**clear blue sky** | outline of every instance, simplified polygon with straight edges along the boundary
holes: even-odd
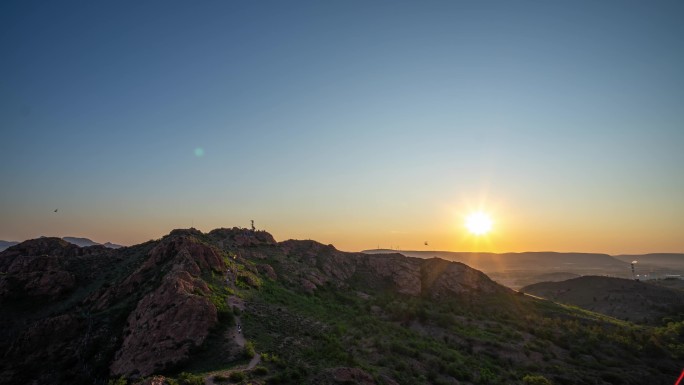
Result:
[[[250,219],[279,238],[312,238],[350,251],[379,246],[418,249],[426,239],[435,249],[512,251],[563,250],[611,252],[684,251],[684,3],[677,1],[414,1],[270,1],[125,1],[57,2],[3,1],[0,5],[0,173],[0,239],[19,240],[45,235],[76,236],[129,244],[160,237],[174,228],[194,226],[206,231],[216,227],[248,226]],[[474,245],[463,235],[462,216],[477,207],[492,213],[496,230],[487,244]]]

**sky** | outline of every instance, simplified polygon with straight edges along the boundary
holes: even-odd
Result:
[[[272,1],[164,1],[2,1],[0,12],[0,240],[21,240],[43,236],[79,236],[128,245],[159,238],[176,228],[250,227],[250,220],[279,239],[312,239],[350,251],[377,248],[466,251],[566,251],[611,253],[684,252],[684,22],[684,4],[680,1]],[[467,214],[481,209],[493,218],[493,231],[482,237],[469,234],[463,224]]]

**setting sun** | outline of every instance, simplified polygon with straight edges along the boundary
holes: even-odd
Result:
[[[470,213],[466,219],[465,226],[472,234],[477,235],[482,235],[487,233],[491,230],[492,226],[492,221],[488,214],[481,212]]]

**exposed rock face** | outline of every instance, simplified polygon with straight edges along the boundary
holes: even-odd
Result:
[[[12,307],[2,309],[4,313],[24,317],[28,314],[20,304],[27,301],[40,312],[42,308],[33,304],[35,299],[51,300],[56,302],[40,302],[62,314],[27,322],[16,321],[14,317],[0,317],[0,350],[11,365],[0,364],[0,383],[20,383],[43,375],[30,372],[52,361],[66,377],[78,374],[79,382],[96,375],[88,361],[107,368],[107,372],[98,371],[99,375],[146,376],[187,359],[191,349],[202,344],[218,320],[216,308],[209,298],[211,291],[201,276],[224,275],[227,268],[219,250],[199,240],[204,235],[196,230],[180,230],[155,243],[118,250],[107,249],[102,246],[79,247],[57,238],[43,238],[22,243],[0,253],[0,301],[13,300]],[[47,365],[44,375],[48,378],[55,369]],[[53,375],[52,380],[37,381],[41,383],[61,382]],[[60,301],[70,304],[71,308],[60,305]],[[117,277],[117,270],[128,271]]]
[[[99,310],[105,309],[117,301],[135,292],[147,281],[168,271],[187,271],[194,276],[198,276],[202,270],[212,270],[223,273],[227,268],[215,249],[193,240],[191,236],[178,230],[174,230],[175,236],[170,235],[162,242],[152,249],[142,265],[138,268],[120,284],[103,291],[95,292],[87,301],[96,303],[95,308]]]
[[[75,278],[74,274],[64,270],[59,261],[59,257],[43,255],[44,256],[18,256],[12,259],[10,263],[6,266],[6,275],[0,276],[0,303],[5,299],[17,298],[21,296],[27,296],[49,300],[58,298],[75,287]]]
[[[272,280],[277,280],[277,275],[273,267],[267,264],[260,264],[258,265],[257,266],[257,271],[261,274],[265,275],[267,277]]]
[[[201,345],[211,329],[218,321],[216,306],[205,296],[211,293],[206,284],[199,276],[203,270],[212,270],[223,273],[227,269],[215,250],[208,246],[194,241],[185,235],[181,235],[162,242],[150,252],[150,258],[123,284],[135,286],[145,276],[145,272],[161,265],[170,266],[170,272],[164,276],[161,286],[143,298],[128,318],[124,333],[125,338],[111,366],[111,372],[115,375],[137,375],[146,376],[187,359],[189,353],[192,348]]]
[[[489,279],[486,275],[463,264],[434,258],[430,260],[406,257],[400,254],[368,254],[340,252],[330,245],[326,246],[313,241],[298,241],[291,240],[279,243],[285,261],[291,264],[290,269],[300,277],[297,281],[289,276],[289,280],[298,282],[304,292],[312,293],[320,286],[328,284],[338,287],[346,286],[350,281],[361,281],[371,285],[387,282],[399,293],[413,296],[426,295],[437,298],[474,293],[492,293],[510,291]]]
[[[208,236],[217,242],[221,248],[238,247],[251,247],[277,244],[272,235],[265,231],[255,231],[247,229],[243,229],[235,227],[231,229],[223,228],[213,230],[207,234]]]
[[[121,348],[116,354],[115,359],[111,366],[112,375],[135,375],[146,376],[162,370],[170,365],[176,364],[186,359],[191,348],[201,345],[208,334],[210,329],[217,321],[217,310],[209,299],[197,294],[208,294],[209,290],[205,283],[186,271],[175,271],[165,277],[163,283],[158,289],[144,297],[129,317],[124,332],[125,337]]]
[[[399,293],[411,295],[418,295],[422,294],[421,281],[421,261],[394,254],[395,255],[374,255],[365,261],[373,273],[378,276],[388,278],[396,285],[396,289]]]
[[[6,273],[0,276],[0,301],[22,297],[29,296],[36,300],[54,300],[62,297],[77,286],[76,275],[74,271],[79,266],[69,266],[88,264],[83,258],[99,256],[104,261],[112,254],[103,246],[79,247],[59,238],[50,238],[46,237],[23,242],[4,251],[0,260],[0,272]],[[81,275],[88,276],[88,272],[84,271]]]
[[[421,268],[423,279],[423,291],[427,292],[434,298],[446,297],[452,295],[476,292],[489,294],[498,292],[509,291],[492,281],[484,274],[461,263],[451,262],[436,258],[423,261]]]

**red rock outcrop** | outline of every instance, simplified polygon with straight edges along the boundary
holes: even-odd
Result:
[[[182,236],[164,241],[151,251],[149,259],[123,285],[130,284],[143,276],[145,271],[165,263],[170,267],[170,272],[164,276],[161,285],[138,302],[136,309],[129,315],[124,332],[124,341],[109,369],[113,375],[145,376],[172,366],[187,359],[191,349],[202,344],[212,328],[218,320],[216,307],[206,296],[210,294],[209,288],[199,276],[203,270],[210,269],[223,272],[227,269],[215,249]]]
[[[272,235],[265,231],[257,230],[256,231],[248,229],[234,227],[230,229],[222,228],[213,230],[207,234],[211,238],[222,248],[251,247],[270,245],[276,245],[276,242]]]
[[[462,295],[468,293],[492,293],[507,290],[491,280],[484,274],[465,265],[438,259],[427,260],[407,257],[400,254],[365,254],[340,252],[330,245],[325,245],[312,241],[301,241],[290,240],[279,243],[280,249],[284,254],[284,262],[289,263],[289,271],[296,273],[285,279],[299,284],[303,291],[311,294],[319,287],[327,283],[337,287],[345,286],[354,276],[371,284],[377,284],[383,281],[391,283],[397,292],[412,296],[429,295],[435,298],[453,295]]]
[[[423,291],[430,294],[433,298],[438,298],[470,293],[493,294],[491,293],[510,292],[510,290],[496,283],[487,277],[484,273],[457,262],[451,262],[436,258],[423,261],[421,269],[422,273]]]
[[[0,301],[13,297],[20,296],[41,297],[45,299],[55,299],[74,289],[76,281],[74,274],[63,269],[60,262],[59,257],[43,255],[41,256],[22,256],[15,256],[6,266],[6,274],[0,275]]]

